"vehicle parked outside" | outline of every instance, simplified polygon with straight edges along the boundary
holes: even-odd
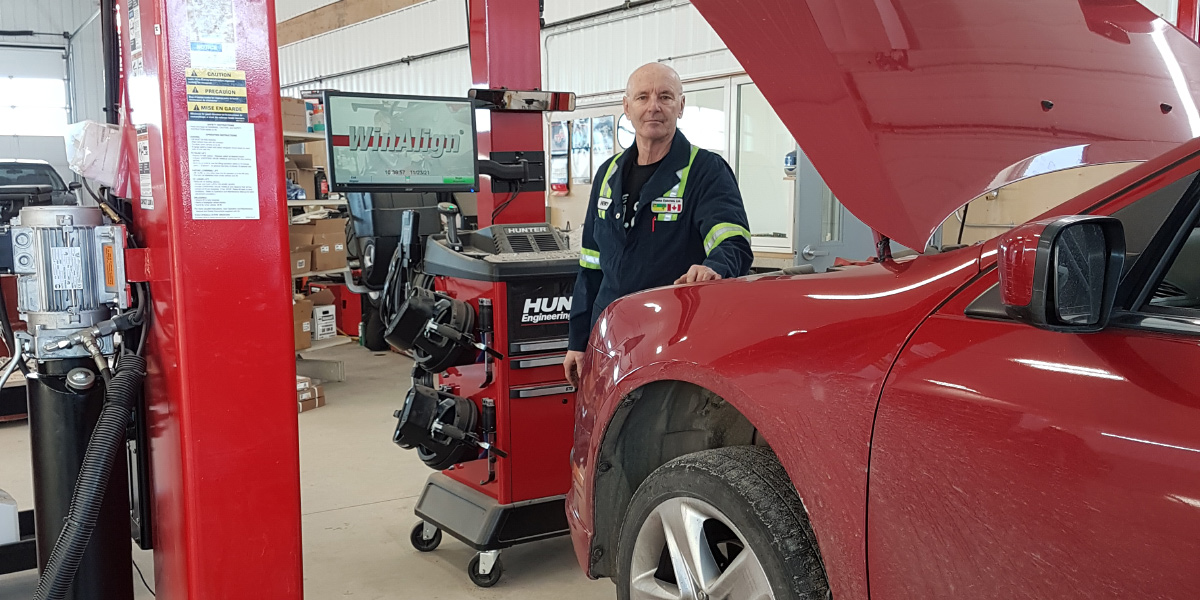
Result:
[[[815,275],[774,274],[650,290],[614,302],[598,319],[583,366],[567,510],[577,557],[589,576],[614,578],[620,598],[760,599],[1091,598],[1200,598],[1200,263],[1200,113],[1195,113],[1200,83],[1182,76],[1200,65],[1200,48],[1140,6],[1094,0],[1016,0],[1000,3],[947,0],[858,1],[693,0],[767,96],[843,203],[883,235],[916,248],[959,206],[1013,181],[1087,165],[1138,161],[1137,165],[990,241]]]
[[[77,183],[66,184],[54,168],[47,162],[39,160],[21,159],[0,159],[0,186],[47,186],[51,188],[52,203],[56,205],[71,205],[79,203],[76,192],[82,186]]]

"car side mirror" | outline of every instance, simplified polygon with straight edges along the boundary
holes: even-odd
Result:
[[[73,181],[67,184],[68,190],[73,192],[78,190],[82,188],[82,183]]]
[[[1072,216],[1026,224],[1009,231],[999,241],[999,275],[1001,295],[1008,316],[1036,327],[1053,331],[1087,333],[1103,330],[1111,315],[1125,259],[1125,242],[1122,222],[1112,217]]]

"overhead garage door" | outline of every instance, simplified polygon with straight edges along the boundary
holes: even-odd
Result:
[[[57,48],[42,48],[0,45],[0,158],[40,159],[52,163],[64,178],[69,178],[62,135],[68,122],[66,65],[64,50]]]

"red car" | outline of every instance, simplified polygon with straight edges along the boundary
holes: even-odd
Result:
[[[1040,198],[1051,211],[988,242],[816,275],[768,275],[651,290],[621,299],[604,312],[591,336],[578,403],[568,515],[578,560],[590,577],[614,577],[620,598],[722,600],[797,599],[1059,599],[1200,598],[1200,139],[1200,47],[1132,0],[692,0],[759,86],[838,197],[883,237],[920,249],[945,219],[965,203],[1014,181],[1073,167],[1131,161],[1141,163],[1075,198]]]

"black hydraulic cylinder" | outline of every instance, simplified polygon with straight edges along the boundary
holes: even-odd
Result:
[[[104,398],[104,385],[91,359],[65,359],[42,363],[36,378],[28,378],[29,416],[33,470],[36,539],[39,571],[45,569],[54,545],[62,531],[91,434],[99,418]],[[99,518],[66,600],[132,600],[133,592],[127,471],[125,453],[121,452],[113,468]],[[67,374],[75,369],[88,370],[94,382],[89,389],[81,390],[69,386]]]

